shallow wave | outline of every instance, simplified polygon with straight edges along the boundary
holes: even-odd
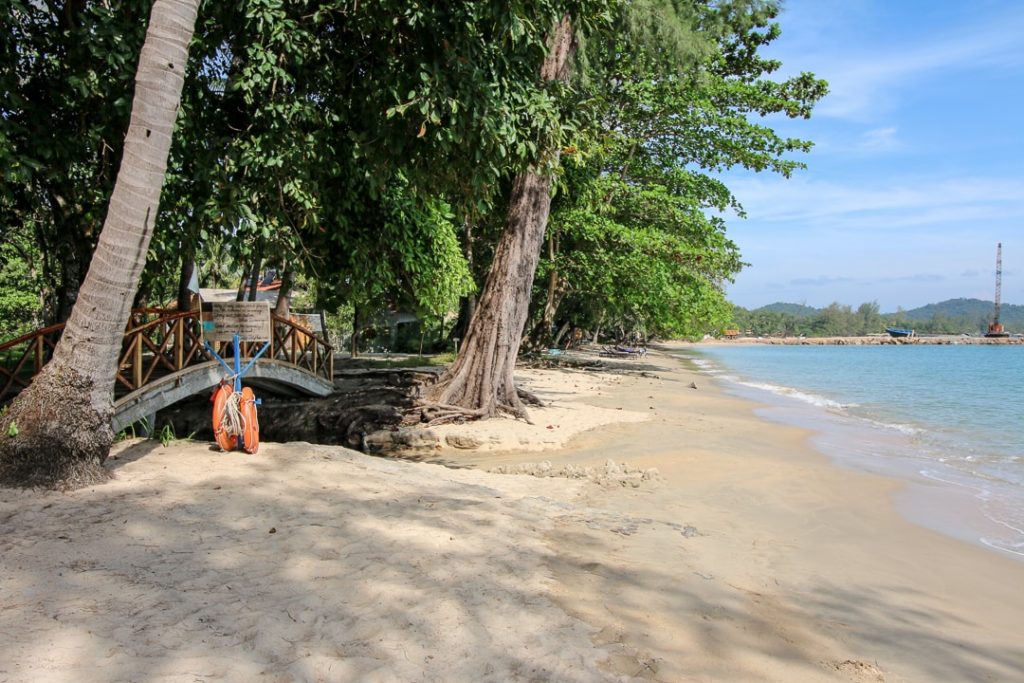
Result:
[[[909,436],[915,436],[928,433],[928,430],[908,424],[898,423],[893,423],[870,419],[866,419],[872,426],[893,431]]]
[[[768,383],[735,379],[734,381],[738,384],[794,399],[813,405],[836,410],[843,410],[857,406],[857,404],[844,404],[819,395],[809,393],[792,388]]]
[[[815,446],[843,462],[915,481],[919,476],[936,483],[935,491],[961,489],[974,499],[971,507],[988,521],[968,531],[970,539],[998,551],[1024,557],[1024,444],[1018,430],[1008,424],[1007,415],[1020,414],[1020,392],[993,403],[990,388],[1024,371],[1024,358],[1009,364],[1002,353],[997,364],[974,351],[969,357],[936,346],[909,358],[910,366],[890,373],[888,351],[817,353],[800,355],[787,347],[782,353],[761,349],[732,349],[721,358],[701,358],[696,368],[733,388],[740,395],[782,408],[773,419],[816,430]]]
[[[1001,551],[1021,556],[1024,556],[1024,544],[1020,543],[1008,543],[983,537],[980,540],[983,544],[991,548]]]
[[[1024,526],[1018,518],[1022,511],[1002,506],[994,506],[992,501],[987,501],[982,507],[983,514],[991,521],[1009,531],[1013,539],[1001,538],[994,538],[985,536],[978,539],[985,545],[1007,552],[1024,556]],[[1004,505],[1008,501],[1003,501]]]
[[[996,538],[990,535],[977,538],[981,543],[991,548],[1012,554],[1024,556],[1024,513],[1012,491],[1005,486],[1006,482],[999,480],[980,483],[974,480],[965,481],[954,476],[941,476],[933,470],[923,469],[919,473],[927,479],[956,487],[973,491],[973,496],[978,502],[978,510],[990,521],[1008,532],[1010,537]],[[973,477],[985,477],[981,473],[972,472]]]

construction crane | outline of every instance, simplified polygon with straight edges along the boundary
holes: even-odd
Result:
[[[985,336],[988,337],[1007,337],[1010,335],[1004,330],[1004,326],[1000,322],[1001,294],[1001,281],[1002,277],[1001,254],[1001,243],[997,243],[996,271],[994,309],[994,316],[993,321],[988,327],[988,331]]]

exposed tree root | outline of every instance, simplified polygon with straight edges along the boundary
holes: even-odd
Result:
[[[541,407],[545,405],[543,401],[533,393],[517,386],[516,390],[519,397],[525,404]]]
[[[453,423],[461,423],[505,415],[532,424],[525,409],[521,406],[498,404],[493,409],[471,409],[455,405],[424,401],[406,412],[406,416],[403,422],[408,425],[419,424],[430,427]],[[542,405],[537,397],[530,395],[537,405]]]
[[[488,409],[469,409],[454,405],[426,402],[418,405],[407,412],[405,423],[410,424],[424,424],[429,427],[452,423],[461,423],[490,417]]]
[[[498,408],[499,413],[509,415],[516,419],[521,420],[531,425],[535,424],[529,419],[528,413],[522,405],[516,406],[499,405]]]

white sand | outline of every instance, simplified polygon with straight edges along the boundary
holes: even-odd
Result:
[[[121,450],[114,482],[70,494],[5,491],[0,510],[0,681],[580,681],[619,680],[597,668],[606,653],[590,644],[591,628],[569,616],[550,601],[549,550],[543,539],[580,484],[372,458],[340,448],[303,444],[265,444],[256,456],[216,453],[205,444],[139,444]]]
[[[114,482],[70,494],[0,491],[0,681],[442,681],[446,683],[635,680],[670,682],[877,683],[1024,683],[1024,564],[913,525],[895,513],[891,500],[899,482],[836,467],[807,446],[807,432],[758,420],[752,404],[730,397],[670,359],[653,356],[619,365],[651,376],[556,370],[524,372],[530,387],[553,405],[531,412],[535,424],[503,420],[444,428],[483,444],[476,450],[441,449],[437,461],[485,469],[550,459],[553,469],[603,466],[608,458],[661,472],[637,488],[371,458],[336,447],[266,443],[257,456],[219,454],[203,444],[136,442],[119,452]]]
[[[442,425],[431,429],[441,440],[447,450],[454,437],[471,440],[477,451],[509,451],[526,452],[547,451],[564,447],[569,440],[582,432],[617,422],[642,422],[650,419],[650,415],[642,411],[624,409],[620,406],[610,407],[598,407],[585,400],[604,397],[614,397],[617,389],[628,378],[612,373],[567,369],[555,371],[547,370],[524,369],[515,373],[518,385],[534,393],[546,403],[543,407],[530,407],[529,412],[530,422],[511,419],[498,419],[472,423]]]

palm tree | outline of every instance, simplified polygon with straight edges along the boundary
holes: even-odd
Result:
[[[146,37],[140,53],[130,122],[124,144],[123,157],[97,248],[62,337],[51,360],[0,421],[0,484],[71,488],[102,480],[109,476],[102,466],[112,442],[111,420],[114,383],[124,330],[128,321],[156,220],[171,141],[185,76],[188,53],[200,0],[154,0]]]

